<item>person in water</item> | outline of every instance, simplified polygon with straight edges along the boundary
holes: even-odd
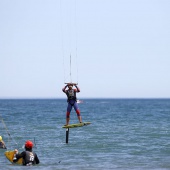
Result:
[[[67,96],[67,101],[68,103],[66,115],[66,127],[69,123],[70,117],[70,113],[72,109],[73,106],[74,108],[75,112],[76,111],[79,122],[82,123],[82,118],[80,114],[80,110],[79,110],[77,102],[76,93],[79,93],[80,91],[79,87],[76,84],[67,84],[62,90]],[[73,89],[73,85],[77,88]],[[66,89],[67,88],[69,89]]]
[[[17,162],[19,158],[23,158],[23,165],[25,166],[29,166],[37,164],[39,164],[39,162],[40,162],[38,157],[36,153],[32,151],[33,145],[32,141],[28,141],[30,140],[26,141],[25,146],[25,151],[21,152],[23,153],[18,153],[18,150],[17,149],[13,150],[15,151],[15,153],[14,157],[13,162]]]
[[[7,149],[5,145],[5,143],[2,138],[2,136],[0,136],[0,148],[5,149]]]

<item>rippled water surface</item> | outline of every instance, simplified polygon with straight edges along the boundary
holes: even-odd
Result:
[[[41,162],[38,166],[32,167],[30,169],[61,170],[65,170],[69,169],[80,170],[91,169],[89,170],[110,169],[170,169],[170,99],[83,99],[84,103],[79,104],[83,121],[89,121],[93,124],[87,126],[71,129],[69,135],[69,143],[66,145],[66,131],[62,127],[65,123],[65,113],[67,105],[66,100],[59,99],[37,100],[0,100],[0,114],[6,126],[5,128],[1,119],[0,124],[0,134],[6,143],[9,151],[17,148],[22,151],[22,147],[26,140],[31,140],[35,142],[36,146],[34,150],[37,154]],[[0,169],[23,169],[23,167],[13,165],[5,158],[3,148],[0,151]],[[72,110],[70,123],[76,123],[78,122],[75,111]],[[10,140],[9,135],[6,130],[7,128],[13,140]]]

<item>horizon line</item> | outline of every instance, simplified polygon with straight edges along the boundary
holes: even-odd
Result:
[[[170,99],[170,97],[82,97],[81,99],[79,98],[76,100],[87,99]],[[63,99],[64,100],[68,98],[61,97],[57,98],[51,97],[14,97],[8,98],[10,97],[3,98],[3,97],[1,98],[0,96],[0,100],[47,100],[47,99],[51,100],[49,99],[54,100],[61,100]]]

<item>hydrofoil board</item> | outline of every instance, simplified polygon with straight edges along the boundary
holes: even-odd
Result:
[[[81,123],[73,124],[65,125],[61,128],[72,128],[85,126],[91,124],[91,122],[83,122]]]
[[[13,151],[7,151],[4,153],[7,159],[12,163],[14,163],[13,160],[15,152]],[[23,158],[21,158],[16,162],[15,163],[15,164],[22,165],[23,161]]]

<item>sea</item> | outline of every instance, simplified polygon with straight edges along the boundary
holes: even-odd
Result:
[[[170,169],[170,99],[81,99],[83,103],[78,104],[84,122],[91,122],[91,124],[86,126],[69,129],[69,134],[68,143],[66,143],[66,129],[62,128],[65,122],[67,103],[66,99],[0,99],[0,133],[7,146],[7,150],[11,150],[18,149],[21,153],[24,149],[24,144],[26,140],[32,140],[34,143],[34,150],[37,154],[40,160],[40,164],[32,167],[25,167],[11,164],[4,155],[5,149],[0,149],[0,170],[19,170],[23,169],[44,170],[126,170],[163,170]],[[79,123],[74,108],[71,113],[70,124],[75,123]]]

